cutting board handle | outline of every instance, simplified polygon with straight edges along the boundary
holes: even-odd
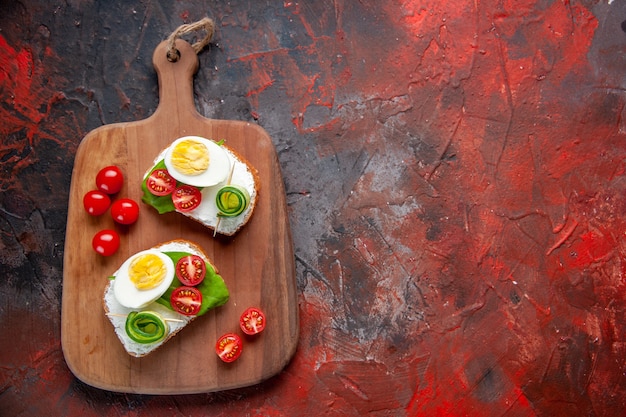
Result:
[[[182,114],[191,113],[199,116],[193,97],[193,77],[199,66],[199,61],[196,53],[189,43],[181,39],[176,39],[175,46],[181,56],[175,63],[167,59],[168,41],[163,41],[157,46],[153,55],[153,64],[158,75],[159,95],[159,104],[152,118],[162,119],[165,124],[169,120],[175,122]]]

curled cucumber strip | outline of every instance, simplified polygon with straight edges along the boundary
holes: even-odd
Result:
[[[125,325],[126,334],[135,342],[145,344],[157,342],[163,339],[169,332],[169,326],[161,316],[155,312],[151,311],[143,311],[139,312],[132,312],[128,314]]]
[[[234,217],[243,213],[250,203],[250,197],[248,191],[243,187],[236,185],[228,185],[223,187],[217,192],[216,199],[216,203],[218,210],[218,216],[223,217]]]

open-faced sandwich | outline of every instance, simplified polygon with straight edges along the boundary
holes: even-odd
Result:
[[[145,356],[165,343],[197,317],[202,315],[211,309],[222,305],[229,300],[229,292],[217,269],[199,246],[186,240],[173,240],[135,254],[127,259],[111,277],[104,293],[104,309],[126,351],[131,355],[137,357]]]
[[[195,220],[217,233],[231,236],[238,232],[249,220],[254,210],[257,201],[259,184],[257,171],[244,158],[223,143],[196,136],[186,136],[176,140],[156,157],[151,168],[145,174],[142,185],[143,193],[142,201],[156,209],[160,214],[175,211]]]

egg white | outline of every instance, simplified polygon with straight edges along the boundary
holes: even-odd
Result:
[[[115,297],[120,304],[125,307],[135,309],[143,308],[163,295],[166,291],[172,282],[175,274],[175,267],[172,259],[160,251],[153,249],[149,249],[141,252],[137,253],[126,260],[121,266],[115,275],[113,286]],[[165,266],[166,270],[166,275],[163,281],[155,288],[143,290],[137,289],[130,279],[128,272],[130,265],[135,258],[147,254],[153,254],[159,257]]]
[[[211,140],[196,136],[187,136],[178,139],[173,142],[166,151],[164,157],[164,162],[168,171],[173,178],[182,183],[198,187],[209,187],[217,184],[223,181],[228,177],[230,170],[230,160],[226,152],[222,147]],[[178,143],[185,140],[193,140],[201,143],[205,145],[209,153],[209,164],[207,169],[203,172],[197,175],[187,175],[177,170],[171,160],[173,150]]]

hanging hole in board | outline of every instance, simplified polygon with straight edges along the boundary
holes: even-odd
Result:
[[[169,62],[176,62],[180,59],[181,55],[179,50],[174,48],[175,49],[168,50],[166,55]]]

